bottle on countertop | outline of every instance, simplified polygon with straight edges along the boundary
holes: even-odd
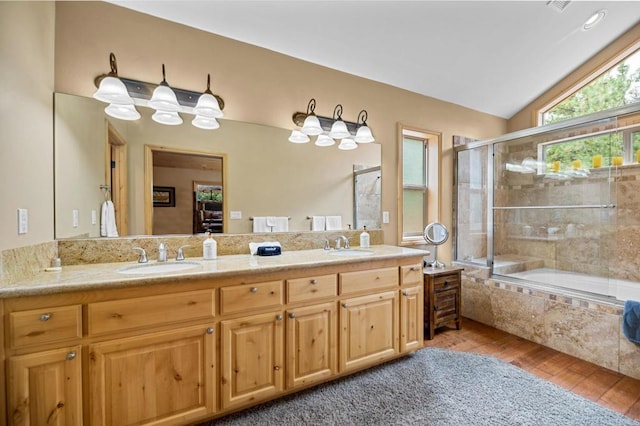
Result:
[[[210,232],[207,232],[207,238],[203,242],[203,260],[212,260],[217,259],[217,243],[212,237]]]
[[[366,232],[366,226],[364,226],[364,230],[360,235],[360,247],[366,248],[370,247],[370,238],[369,233]]]

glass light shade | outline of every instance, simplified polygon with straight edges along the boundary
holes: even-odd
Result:
[[[183,123],[182,119],[177,112],[169,111],[164,111],[158,110],[152,115],[152,119],[157,122],[161,124],[170,125],[178,125]]]
[[[305,134],[298,130],[293,130],[288,140],[293,143],[297,143],[301,144],[302,143],[306,143],[310,141],[310,138]]]
[[[312,136],[316,135],[320,135],[323,131],[319,121],[318,117],[314,115],[308,115],[305,119],[303,126],[301,130],[304,134]]]
[[[137,120],[141,117],[139,113],[136,109],[134,105],[129,105],[111,104],[105,108],[105,113],[112,117],[119,119],[126,120]]]
[[[355,138],[354,137],[355,142],[360,143],[370,143],[375,141],[371,131],[368,126],[364,125],[358,128]]]
[[[216,129],[220,127],[220,125],[215,118],[202,116],[203,115],[196,115],[192,122],[193,125],[201,129],[210,130]]]
[[[149,107],[157,110],[169,112],[177,112],[181,111],[181,107],[177,100],[176,96],[173,90],[168,86],[162,84],[157,86],[153,93],[152,97],[148,103]]]
[[[344,138],[346,139],[342,139],[338,147],[338,149],[343,150],[352,150],[357,148],[357,144],[354,140],[349,138]]]
[[[199,98],[197,103],[193,110],[195,114],[200,116],[214,118],[219,118],[223,117],[223,113],[220,109],[219,104],[216,98],[212,94],[208,93],[203,93]]]
[[[113,104],[126,105],[133,105],[134,101],[130,96],[123,82],[119,78],[108,76],[101,80],[98,90],[94,93],[93,97],[100,101]]]
[[[329,137],[336,139],[340,139],[347,138],[351,136],[346,125],[343,121],[339,120],[334,122],[329,133]]]
[[[335,140],[326,135],[322,134],[318,136],[316,141],[314,145],[324,147],[335,145]]]

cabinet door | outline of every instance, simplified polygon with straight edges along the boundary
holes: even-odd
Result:
[[[294,388],[323,380],[331,376],[336,372],[337,350],[337,316],[335,303],[326,303],[287,311],[286,326],[287,361],[286,367],[287,387]]]
[[[254,402],[277,394],[283,390],[283,361],[284,347],[283,332],[284,324],[282,312],[276,312],[229,320],[221,321],[221,398],[223,410],[250,402]]]
[[[82,389],[81,362],[80,358],[81,350],[80,346],[65,348],[11,357],[9,361],[8,382],[8,393],[9,405],[8,410],[9,424],[14,425],[82,425]]]
[[[392,356],[398,352],[398,291],[390,291],[371,295],[343,300],[341,304],[340,313],[340,371],[342,372],[375,364]]]
[[[172,424],[189,421],[214,412],[215,408],[215,355],[214,329],[202,325],[187,328],[110,341],[91,345],[89,351],[91,424],[100,425],[161,424]]]
[[[424,339],[423,328],[423,311],[424,307],[423,298],[423,285],[418,285],[400,290],[400,352],[410,352],[422,348]]]

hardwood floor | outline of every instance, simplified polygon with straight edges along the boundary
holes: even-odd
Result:
[[[640,381],[607,369],[485,325],[465,318],[462,323],[462,329],[458,331],[453,328],[444,327],[437,330],[433,340],[425,340],[425,347],[447,348],[451,350],[491,355],[517,366],[535,375],[558,385],[598,404],[623,414],[628,417],[640,421]]]

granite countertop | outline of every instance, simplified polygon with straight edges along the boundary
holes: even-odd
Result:
[[[50,294],[95,289],[118,288],[166,283],[178,280],[195,280],[228,276],[241,273],[262,272],[278,272],[293,268],[306,268],[354,263],[364,261],[423,256],[426,252],[419,250],[386,245],[376,245],[363,250],[372,251],[371,255],[332,255],[333,250],[328,252],[321,249],[293,251],[285,252],[278,256],[261,257],[249,254],[220,256],[215,260],[204,260],[200,258],[187,258],[184,262],[195,262],[199,264],[192,268],[180,271],[131,275],[116,272],[120,269],[140,265],[135,262],[127,262],[64,266],[57,272],[42,272],[31,278],[0,287],[0,298]],[[150,260],[148,265],[158,263],[154,260]],[[170,259],[169,263],[180,263]],[[359,246],[351,248],[359,251]]]

